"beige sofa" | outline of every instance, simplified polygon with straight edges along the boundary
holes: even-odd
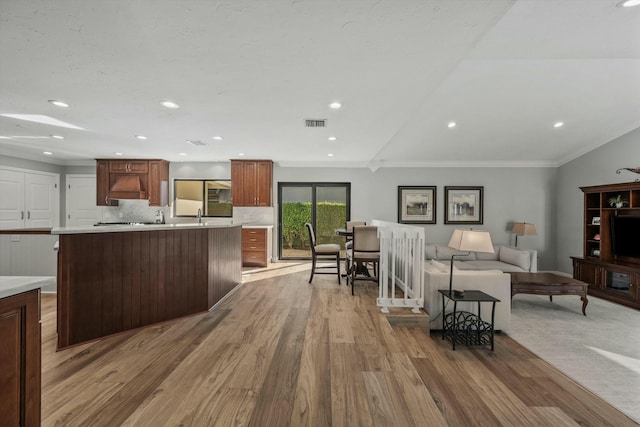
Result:
[[[480,290],[500,300],[496,305],[494,324],[494,330],[500,330],[504,331],[510,329],[511,310],[510,274],[497,270],[460,270],[454,269],[453,282],[453,288],[459,290]],[[447,265],[444,269],[440,263],[425,260],[424,275],[424,308],[430,318],[430,329],[442,330],[442,296],[438,293],[438,289],[449,290],[449,269]],[[484,321],[491,322],[491,303],[481,303],[481,316]],[[458,310],[470,311],[477,314],[477,303],[458,303]],[[445,311],[450,312],[453,308],[453,303],[449,301]]]
[[[460,270],[499,270],[505,272],[537,272],[537,251],[533,250],[514,248],[509,246],[499,245],[494,245],[494,253],[478,253],[472,252],[468,254],[465,252],[460,252],[450,248],[445,244],[425,244],[425,260],[435,260],[449,267],[452,254],[456,253],[466,255],[457,256],[454,260],[454,266]]]

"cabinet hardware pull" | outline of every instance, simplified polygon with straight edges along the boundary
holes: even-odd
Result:
[[[21,211],[21,220],[25,219],[24,218],[24,211]]]
[[[30,211],[27,211],[27,219],[30,219]]]

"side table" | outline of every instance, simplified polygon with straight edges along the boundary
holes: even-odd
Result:
[[[442,296],[442,306],[443,320],[442,339],[447,338],[451,340],[454,352],[455,351],[456,343],[466,345],[490,345],[492,352],[494,349],[494,327],[495,305],[499,300],[481,291],[473,290],[465,290],[463,295],[458,296],[448,290],[437,290]],[[492,302],[491,323],[486,322],[481,319],[481,302]],[[477,302],[477,314],[465,311],[457,311],[457,302]],[[445,304],[446,298],[454,302],[453,311],[445,314]]]

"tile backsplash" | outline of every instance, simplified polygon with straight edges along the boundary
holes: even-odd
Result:
[[[161,210],[165,217],[166,223],[177,222],[191,222],[195,218],[171,218],[172,211],[172,207],[157,207],[149,206],[147,200],[119,200],[119,206],[109,207],[105,207],[103,213],[103,222],[155,222],[157,211]],[[240,222],[255,225],[275,225],[275,207],[235,207],[233,210],[233,222]],[[216,221],[227,222],[230,218],[203,218],[203,221]]]
[[[148,200],[120,200],[118,206],[112,207],[106,207],[103,212],[103,222],[155,222],[157,212],[160,210],[164,213],[165,219],[169,219],[170,207],[163,207],[165,208],[149,206]]]

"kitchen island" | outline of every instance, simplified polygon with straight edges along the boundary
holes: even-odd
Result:
[[[195,224],[120,225],[96,227],[70,227],[54,228],[50,233],[59,235],[57,303],[58,349],[148,325],[204,311],[210,309],[241,282],[242,273],[241,236],[241,225]]]

